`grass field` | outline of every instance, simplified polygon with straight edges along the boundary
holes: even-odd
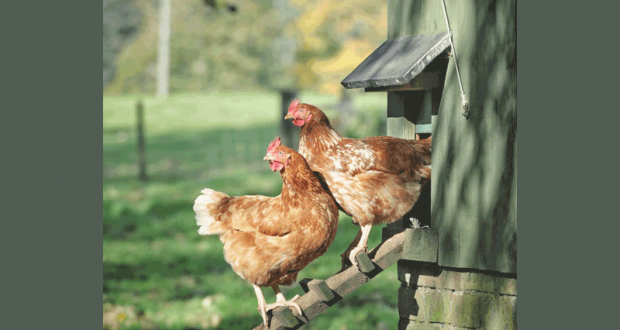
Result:
[[[264,92],[222,93],[173,95],[167,101],[159,101],[152,97],[144,97],[145,108],[147,156],[149,182],[143,184],[137,180],[137,158],[134,129],[136,96],[103,97],[104,160],[103,193],[103,327],[109,329],[245,329],[252,328],[261,322],[254,293],[250,284],[238,277],[223,259],[222,246],[217,237],[198,235],[192,209],[193,201],[203,187],[208,187],[231,195],[256,194],[275,196],[280,192],[281,180],[278,174],[270,171],[267,164],[261,161],[269,142],[278,132],[278,95]],[[391,268],[303,328],[308,329],[392,329],[398,322],[396,270]],[[328,252],[300,272],[299,278],[327,278],[339,269],[341,253],[355,236],[357,230],[348,216],[341,214],[339,232]],[[371,94],[355,97],[355,103],[365,115],[385,116],[385,94]],[[335,97],[307,94],[301,94],[302,101],[314,104],[329,111],[337,101]],[[304,293],[298,285],[282,289],[287,297]],[[371,235],[370,247],[379,243],[381,230],[377,227]],[[275,299],[270,289],[263,289],[268,303]],[[252,159],[260,154],[259,161]]]

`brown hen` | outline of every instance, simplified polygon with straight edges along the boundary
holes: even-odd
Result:
[[[356,139],[342,137],[331,125],[326,115],[317,107],[294,100],[290,107],[285,119],[292,119],[295,125],[301,127],[299,151],[306,159],[312,170],[321,174],[340,208],[361,226],[359,234],[343,254],[343,268],[347,257],[357,267],[355,255],[362,251],[367,251],[368,238],[373,225],[395,222],[401,218],[412,208],[419,198],[422,188],[431,178],[431,139],[419,140],[409,140],[385,136]]]
[[[300,307],[294,302],[297,296],[288,302],[279,289],[279,285],[290,285],[295,282],[299,271],[315,259],[325,253],[336,235],[338,219],[338,209],[331,196],[327,193],[311,170],[305,159],[297,152],[281,144],[281,140],[278,136],[269,146],[265,160],[268,160],[273,171],[279,171],[283,181],[281,194],[275,197],[257,196],[230,197],[226,194],[205,188],[195,202],[194,208],[199,235],[218,235],[224,246],[224,257],[238,275],[253,285],[257,296],[259,309],[266,327],[268,310],[281,306],[295,307],[301,315]],[[267,305],[260,287],[272,287],[276,295],[277,303]]]

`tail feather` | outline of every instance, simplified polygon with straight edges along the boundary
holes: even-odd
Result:
[[[427,180],[431,180],[431,177],[432,169],[431,165],[426,165],[422,167],[419,172],[421,177]]]
[[[427,180],[431,180],[432,162],[432,136],[430,136],[423,140],[416,140],[416,149],[422,161],[422,166],[419,171],[420,175]]]
[[[206,188],[201,191],[201,195],[197,197],[194,203],[193,209],[196,214],[196,224],[200,227],[198,231],[199,235],[216,235],[223,234],[225,230],[224,224],[218,221],[211,215],[211,211],[217,206],[222,199],[228,197],[226,194]]]
[[[423,165],[431,165],[432,163],[432,147],[431,143],[417,143],[413,145],[417,154],[417,160],[422,162]],[[427,141],[423,140],[421,141],[425,142]]]

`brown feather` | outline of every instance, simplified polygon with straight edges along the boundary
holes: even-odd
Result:
[[[248,196],[230,197],[224,194],[207,189],[203,191],[206,197],[199,197],[194,207],[197,212],[197,219],[201,216],[203,208],[209,211],[203,218],[213,219],[209,227],[219,229],[212,234],[219,234],[224,246],[224,257],[236,273],[251,283],[261,286],[290,285],[295,281],[299,271],[312,261],[326,252],[336,235],[338,219],[338,207],[312,171],[303,156],[286,146],[279,146],[274,150],[285,152],[291,156],[290,164],[280,171],[283,181],[281,194],[275,197],[257,196]],[[206,205],[198,204],[199,200],[215,200]],[[209,222],[203,219],[202,223]]]
[[[354,222],[363,225],[373,225],[393,222],[399,219],[411,209],[418,199],[422,188],[431,178],[431,139],[419,140],[408,140],[385,136],[352,139],[341,137],[331,125],[326,115],[317,107],[303,103],[297,106],[304,110],[310,117],[301,128],[299,151],[307,160],[313,171],[320,173],[327,183],[330,192],[343,211],[353,217]]]

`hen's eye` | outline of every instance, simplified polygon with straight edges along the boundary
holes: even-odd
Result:
[[[303,109],[300,109],[299,112],[302,113],[303,113]]]
[[[280,155],[284,154],[280,151],[279,154]]]

